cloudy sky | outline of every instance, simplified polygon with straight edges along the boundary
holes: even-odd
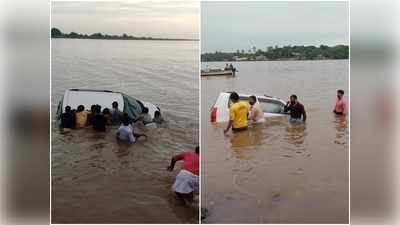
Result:
[[[348,31],[349,27],[348,2],[310,2],[201,2],[201,40],[202,52],[225,51],[247,50],[253,46],[264,50],[267,46],[284,45],[318,45],[322,44],[327,45],[348,44]]]
[[[91,34],[98,32],[110,34],[120,34],[125,33],[136,36],[145,36],[175,38],[198,38],[199,30],[199,23],[200,3],[197,1],[190,1],[186,0],[178,1],[170,1],[162,0],[150,1],[132,0],[130,1],[112,2],[96,1],[98,2],[56,1],[52,1],[52,27],[56,27],[65,33],[74,32]]]

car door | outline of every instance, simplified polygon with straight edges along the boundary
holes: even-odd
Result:
[[[283,113],[283,109],[284,105],[279,101],[262,97],[258,97],[258,101],[262,110],[264,113],[264,117],[273,117],[286,115]]]

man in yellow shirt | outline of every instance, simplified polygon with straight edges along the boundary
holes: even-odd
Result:
[[[87,124],[87,119],[88,115],[86,111],[84,111],[84,107],[83,105],[79,105],[75,114],[75,128],[84,128]]]
[[[232,92],[230,96],[230,101],[231,99],[232,103],[229,109],[229,122],[227,127],[224,131],[224,133],[227,133],[232,127],[232,131],[237,131],[246,130],[248,126],[248,120],[249,106],[247,103],[239,101],[239,96],[236,92]]]

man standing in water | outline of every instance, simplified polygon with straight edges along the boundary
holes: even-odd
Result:
[[[118,102],[114,101],[113,103],[112,101],[112,108],[111,112],[112,118],[112,125],[120,125],[121,123],[121,119],[123,115],[123,114],[118,108]]]
[[[231,99],[232,103],[229,109],[229,122],[227,127],[224,131],[224,133],[227,133],[232,127],[232,131],[239,131],[246,130],[248,127],[248,122],[249,106],[247,103],[239,101],[239,96],[236,92],[232,92],[230,96],[230,101]]]
[[[306,112],[303,105],[297,100],[297,96],[295,95],[291,95],[289,100],[284,108],[284,112],[290,112],[290,117],[289,121],[292,122],[305,122],[307,117],[306,114]]]
[[[176,175],[175,181],[172,187],[176,194],[179,198],[185,201],[193,202],[194,198],[194,192],[195,188],[199,186],[199,146],[196,146],[195,152],[191,151],[183,152],[172,157],[170,165],[166,170],[173,171],[176,162],[182,160],[183,161],[180,172]]]
[[[334,110],[332,111],[337,115],[345,115],[346,113],[346,103],[344,99],[343,100],[344,91],[342,90],[338,90],[337,93],[337,98]]]
[[[226,71],[230,69],[230,68],[227,62],[224,69],[224,71]]]
[[[264,115],[259,103],[257,101],[256,97],[253,95],[249,97],[250,110],[250,114],[249,119],[253,124],[258,124],[263,123],[265,122]]]

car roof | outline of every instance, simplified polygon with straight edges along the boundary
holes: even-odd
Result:
[[[77,109],[78,105],[83,105],[86,110],[90,110],[91,106],[95,104],[99,105],[103,108],[112,108],[112,102],[118,102],[118,107],[121,111],[124,107],[124,102],[122,93],[118,92],[115,92],[107,90],[83,89],[71,88],[73,89],[67,89],[64,94],[62,111],[64,112],[65,106],[69,106],[73,109]]]
[[[256,94],[254,95],[258,98],[268,99],[272,99],[280,101],[284,101],[281,99],[273,96],[265,95],[256,95]],[[248,97],[252,96],[249,94],[245,94],[239,93],[237,94],[241,97]],[[230,94],[233,92],[222,92],[225,94]]]

